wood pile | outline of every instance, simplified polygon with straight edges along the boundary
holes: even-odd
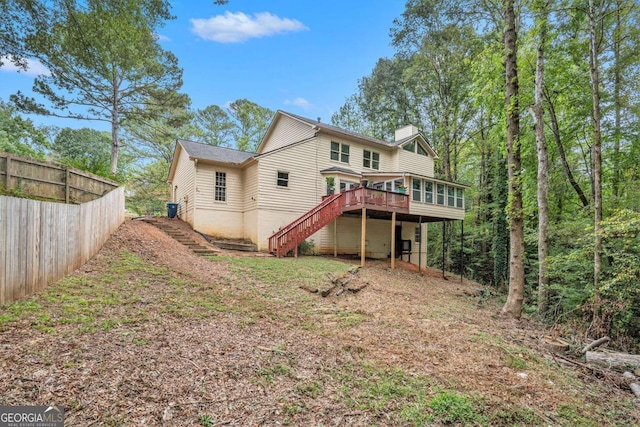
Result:
[[[361,279],[358,274],[360,268],[359,266],[355,266],[340,276],[336,276],[331,273],[327,273],[326,275],[329,281],[322,289],[305,285],[301,285],[300,288],[310,293],[321,295],[323,297],[327,297],[331,295],[339,296],[346,292],[357,293],[368,286],[368,282]]]

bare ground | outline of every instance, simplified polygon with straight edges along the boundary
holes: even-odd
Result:
[[[226,260],[209,260],[194,255],[151,224],[128,220],[109,240],[101,252],[69,279],[89,287],[80,291],[63,280],[23,305],[0,308],[6,319],[19,309],[37,308],[0,325],[0,405],[59,404],[66,409],[66,426],[110,425],[384,425],[416,424],[419,418],[400,417],[403,407],[430,412],[401,390],[415,378],[425,402],[441,390],[449,390],[482,402],[481,418],[455,424],[550,425],[632,425],[640,423],[640,414],[629,393],[605,375],[576,365],[565,366],[562,359],[539,344],[546,332],[536,321],[501,318],[495,298],[472,296],[479,285],[453,276],[444,281],[437,271],[420,276],[407,265],[392,271],[385,262],[371,261],[358,273],[358,280],[369,285],[358,293],[323,298],[300,289],[300,281],[284,281],[277,286],[260,280]],[[80,292],[87,310],[79,317],[69,318],[68,295]],[[145,266],[115,271],[124,250],[144,262]],[[396,387],[396,399],[384,400],[386,382]],[[92,287],[103,296],[100,304],[92,304]],[[222,252],[222,256],[239,257],[243,254]],[[297,260],[286,259],[292,269]]]

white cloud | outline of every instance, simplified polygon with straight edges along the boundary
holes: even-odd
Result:
[[[303,23],[295,19],[281,18],[268,12],[257,13],[252,16],[249,16],[241,12],[233,13],[228,11],[223,15],[219,15],[206,19],[191,19],[192,27],[192,32],[206,40],[211,40],[223,43],[233,43],[242,42],[251,38],[257,38],[281,33],[301,31],[309,29]]]
[[[31,59],[26,59],[27,67],[26,71],[12,63],[8,56],[0,56],[0,62],[2,62],[2,66],[0,67],[0,71],[10,72],[14,72],[23,73],[32,76],[44,75],[48,76],[52,73],[41,63],[37,60]]]
[[[293,105],[299,107],[306,110],[307,109],[311,108],[313,105],[307,100],[301,97],[298,97],[292,100],[286,99],[284,102],[285,105]]]

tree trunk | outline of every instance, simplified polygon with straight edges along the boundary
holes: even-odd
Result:
[[[594,288],[597,296],[598,292],[598,288],[602,267],[601,263],[602,251],[601,220],[602,222],[602,165],[601,126],[600,93],[599,62],[598,43],[599,41],[596,26],[600,25],[601,20],[599,6],[596,9],[595,0],[589,0],[589,23],[590,45],[590,75],[593,105],[592,113],[593,131],[592,159],[594,224],[595,232],[594,259]],[[594,306],[594,310],[599,310],[597,302]],[[596,311],[593,315],[597,315]]]
[[[113,92],[112,106],[111,119],[111,128],[112,140],[111,159],[110,170],[111,174],[115,176],[117,172],[119,149],[119,113],[117,100],[118,98],[118,92],[117,85],[114,81]]]
[[[561,138],[559,125],[553,102],[547,92],[544,93],[548,105],[551,122],[552,131],[558,150],[558,151],[563,168],[569,182],[579,197],[582,204],[585,208],[589,206],[589,202],[581,188],[575,179],[569,166],[563,144]],[[559,198],[560,202],[563,198]]]
[[[546,41],[548,11],[550,7],[550,2],[541,5],[538,37],[535,85],[534,97],[535,103],[531,110],[535,126],[536,143],[538,158],[538,170],[537,174],[538,182],[537,191],[538,213],[538,260],[539,264],[538,285],[538,312],[543,315],[547,311],[548,299],[548,289],[549,281],[546,271],[546,260],[549,249],[549,221],[548,198],[548,157],[544,126],[543,89],[544,85],[544,49]]]
[[[520,178],[521,168],[521,154],[519,126],[519,86],[517,70],[517,40],[516,17],[514,7],[514,0],[504,0],[505,22],[505,31],[503,37],[505,48],[505,60],[506,82],[505,98],[507,123],[508,183],[509,181],[509,203],[508,207],[510,230],[509,291],[507,299],[501,313],[507,314],[518,319],[522,313],[524,288],[524,258],[525,254],[522,191],[522,186]]]
[[[614,52],[614,92],[613,99],[615,112],[614,121],[614,142],[612,164],[613,164],[612,185],[612,190],[614,198],[619,197],[619,188],[621,179],[620,168],[620,156],[621,136],[622,132],[621,127],[621,79],[621,61],[620,57],[621,45],[620,37],[621,25],[621,12],[619,3],[616,8],[616,27],[614,33],[613,48]]]

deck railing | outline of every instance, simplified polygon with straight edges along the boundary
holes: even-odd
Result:
[[[409,207],[409,200],[408,195],[365,187],[360,187],[354,189],[348,190],[344,192],[344,196],[343,209],[366,207],[378,207],[382,210],[387,211],[408,211]]]
[[[407,195],[364,187],[360,187],[324,197],[321,203],[303,215],[279,230],[269,238],[269,252],[279,256],[286,255],[289,251],[297,249],[297,245],[342,214],[346,210],[352,210],[364,207],[393,212],[408,212],[409,206],[409,200]]]

